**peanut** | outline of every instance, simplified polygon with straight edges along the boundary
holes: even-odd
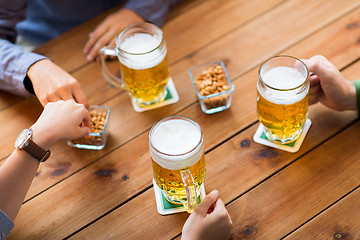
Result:
[[[90,113],[91,124],[90,125],[90,129],[92,133],[100,133],[103,131],[105,123],[107,117],[107,113],[105,112],[96,112],[95,110],[91,110]],[[75,144],[94,145],[95,145],[99,146],[103,144],[103,136],[92,136],[88,135],[77,139],[72,140],[72,143]]]
[[[225,81],[225,74],[224,70],[221,65],[216,66],[208,68],[208,69],[201,72],[201,74],[196,77],[195,83],[201,96],[206,96],[226,91],[230,89],[230,86],[226,85],[224,79]],[[226,105],[229,98],[229,94],[224,94],[226,95],[222,95],[206,99],[205,98],[203,102],[208,109],[222,106]]]

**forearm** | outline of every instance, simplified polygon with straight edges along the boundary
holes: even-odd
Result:
[[[28,190],[35,175],[38,168],[40,162],[34,158],[26,152],[21,150],[15,150],[8,158],[4,164],[0,168],[0,209],[12,220],[14,220],[19,211],[20,208]]]
[[[25,89],[23,82],[28,70],[28,68],[38,61],[46,58],[46,57],[33,53],[24,51],[21,47],[17,46],[6,40],[0,39],[0,79],[1,83],[0,85],[0,89],[19,95],[27,97],[34,96]]]

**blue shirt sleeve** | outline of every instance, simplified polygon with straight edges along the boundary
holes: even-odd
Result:
[[[28,68],[33,64],[42,59],[46,59],[46,57],[30,52],[25,51],[20,47],[6,40],[0,39],[0,83],[0,89],[22,96],[27,97],[34,96],[26,90],[23,82],[27,73]]]
[[[145,0],[147,1],[141,0],[129,0],[125,6],[124,7],[129,9],[135,12],[142,17],[147,21],[155,24],[160,27],[164,24],[167,15],[172,6],[173,6],[182,0]]]
[[[24,19],[26,11],[26,0],[1,0],[0,3],[0,89],[11,92],[15,94],[27,97],[32,96],[25,88],[23,82],[29,67],[36,62],[47,57],[45,57],[34,53],[24,51],[22,48],[14,44],[17,34],[16,35],[15,25],[20,21]]]
[[[6,236],[7,236],[14,226],[14,224],[2,210],[0,210],[0,240],[5,240]]]

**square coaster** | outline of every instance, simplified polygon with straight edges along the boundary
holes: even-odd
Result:
[[[186,210],[182,204],[175,204],[171,203],[168,201],[166,199],[163,195],[161,190],[158,186],[153,179],[153,183],[156,201],[157,209],[160,215],[167,215],[182,212],[186,212]],[[198,203],[199,203],[203,200],[206,195],[204,185],[203,183],[200,188],[200,194],[198,198]]]
[[[307,119],[304,124],[302,133],[301,134],[297,140],[288,144],[278,144],[270,141],[266,136],[264,132],[264,127],[260,122],[260,124],[253,138],[254,141],[260,144],[276,148],[293,153],[298,151],[309,129],[311,125],[311,120]]]
[[[142,112],[150,110],[161,107],[167,105],[175,103],[179,100],[179,96],[177,92],[174,84],[171,77],[169,79],[168,83],[166,87],[167,94],[165,98],[162,102],[150,105],[146,105],[140,106],[135,102],[135,100],[130,97],[133,107],[136,112]]]

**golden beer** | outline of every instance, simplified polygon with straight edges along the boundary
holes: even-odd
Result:
[[[152,159],[153,171],[154,175],[154,179],[156,183],[166,194],[167,200],[173,203],[182,203],[187,201],[187,197],[185,187],[179,170],[173,170],[167,169],[162,167],[158,164]],[[203,154],[199,161],[192,166],[188,167],[193,176],[195,184],[196,189],[198,194],[200,193],[200,188],[204,181],[205,177],[205,159]]]
[[[167,95],[166,86],[170,78],[166,44],[161,29],[154,25],[149,23],[138,23],[129,26],[122,31],[117,37],[116,48],[108,47],[102,48],[99,53],[99,57],[104,77],[108,80],[111,85],[121,88],[125,88],[128,92],[133,102],[140,105],[149,105],[163,101]],[[108,55],[117,56],[120,62],[121,78],[113,74],[107,69],[105,60]]]
[[[125,86],[132,96],[138,103],[143,104],[150,104],[158,102],[163,100],[166,96],[166,86],[170,77],[169,72],[169,68],[166,55],[165,58],[156,66],[145,69],[135,69],[128,67],[121,63],[121,71]]]
[[[193,198],[197,199],[200,193],[200,188],[204,181],[205,177],[205,168],[204,145],[201,130],[198,124],[189,118],[181,116],[172,116],[162,120],[153,126],[149,135],[149,143],[152,160],[153,170],[153,176],[157,186],[161,189],[164,196],[168,201],[177,204],[184,204],[185,207],[188,203],[189,197],[187,194],[187,189],[192,188],[195,194]]]
[[[265,134],[269,140],[284,144],[289,143],[297,139],[302,132],[302,128],[307,118],[308,106],[308,94],[309,90],[308,71],[305,64],[295,58],[287,56],[279,56],[271,59],[266,62],[260,67],[259,74],[259,80],[257,86],[257,112],[259,120],[265,127]]]

